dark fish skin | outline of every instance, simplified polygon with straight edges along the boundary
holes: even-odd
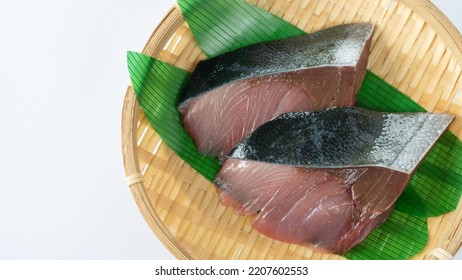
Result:
[[[236,146],[228,156],[232,158],[282,164],[312,168],[335,168],[344,167],[375,166],[389,168],[407,173],[411,173],[453,120],[453,116],[445,114],[421,113],[390,113],[376,112],[354,107],[334,108],[313,112],[302,112],[286,113],[262,125]]]
[[[365,45],[372,35],[375,26],[369,23],[354,23],[332,27],[310,34],[298,36],[291,38],[252,45],[200,62],[196,67],[179,101],[180,104],[225,84],[249,77],[255,77],[322,66],[355,66],[360,57]]]

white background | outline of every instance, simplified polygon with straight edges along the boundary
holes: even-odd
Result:
[[[0,259],[174,259],[152,233],[136,207],[125,181],[120,145],[120,122],[123,98],[129,78],[126,63],[126,50],[140,51],[148,37],[175,0],[134,0],[118,1],[102,0],[0,0],[0,7],[0,173],[1,177],[0,200]],[[435,4],[462,30],[462,1],[434,0]]]

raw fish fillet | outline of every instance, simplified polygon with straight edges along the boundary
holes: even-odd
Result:
[[[453,120],[452,116],[444,114],[420,113],[381,113],[352,107],[348,108],[335,108],[314,112],[286,113],[264,124],[237,145],[224,162],[221,170],[215,179],[223,204],[233,206],[238,214],[248,215],[259,213],[252,225],[262,233],[278,240],[306,245],[322,251],[343,254],[364,239],[370,231],[384,222],[390,215],[397,199],[405,188],[417,166]]]
[[[236,144],[261,124],[283,113],[301,111],[312,111],[332,107],[352,106],[365,76],[372,34],[374,28],[372,24],[349,24],[330,28],[314,33],[277,41],[258,44],[236,50],[199,63],[193,73],[188,84],[184,89],[178,108],[182,115],[184,126],[201,153],[220,157],[224,157]]]

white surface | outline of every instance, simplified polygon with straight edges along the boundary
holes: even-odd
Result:
[[[0,170],[2,177],[0,200],[0,259],[174,259],[152,233],[137,209],[125,181],[120,144],[120,121],[123,97],[129,79],[126,63],[126,50],[140,51],[149,35],[172,4],[173,0],[154,1],[142,0],[128,1],[88,0],[75,1],[67,0],[0,0],[0,86],[2,100],[0,104],[0,126],[2,133],[0,140]],[[435,2],[461,30],[462,22],[458,12],[462,11],[462,3],[458,1],[440,0]]]

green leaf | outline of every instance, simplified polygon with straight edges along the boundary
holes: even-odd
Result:
[[[246,46],[262,42],[291,37],[304,34],[304,32],[291,24],[265,11],[247,3],[241,0],[226,0],[214,1],[192,0],[177,0],[178,4],[195,38],[200,44],[201,48],[208,57],[212,57]]]
[[[419,217],[404,213],[395,210],[385,223],[371,232],[366,239],[344,255],[347,259],[362,260],[401,260],[408,259],[422,251],[426,246],[428,239],[428,226],[425,217]]]
[[[133,52],[128,52],[127,57],[130,75],[137,99],[142,109],[152,126],[168,146],[186,162],[209,180],[213,180],[220,167],[220,165],[217,159],[200,155],[195,147],[193,142],[182,125],[180,114],[177,109],[177,101],[183,87],[184,87],[190,76],[188,72],[148,56]]]

